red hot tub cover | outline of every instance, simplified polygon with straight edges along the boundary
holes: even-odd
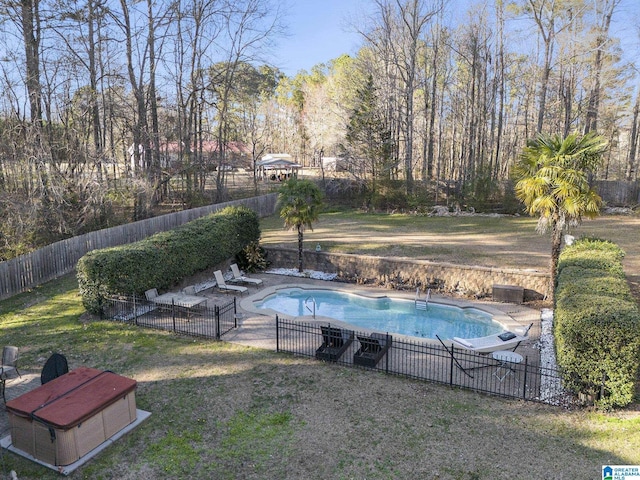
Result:
[[[86,367],[80,367],[55,379],[36,389],[8,402],[6,406],[7,410],[17,416],[32,418],[49,426],[65,430],[73,427],[81,423],[134,390],[137,385],[136,381],[107,371],[103,371]]]

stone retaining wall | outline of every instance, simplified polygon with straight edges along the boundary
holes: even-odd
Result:
[[[549,278],[548,274],[535,271],[457,265],[448,263],[436,263],[424,260],[418,260],[335,253],[303,251],[303,265],[305,269],[337,274],[339,278],[345,281],[366,284],[386,285],[396,289],[420,287],[423,292],[429,287],[434,291],[445,293],[458,293],[470,297],[482,298],[491,296],[493,285],[514,285],[524,287],[524,301],[539,299],[546,295]],[[297,268],[298,260],[297,249],[266,247],[271,268]]]

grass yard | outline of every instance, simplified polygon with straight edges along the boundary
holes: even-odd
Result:
[[[104,479],[214,478],[219,479],[379,479],[404,478],[479,479],[599,479],[604,464],[640,464],[640,412],[631,410],[605,414],[587,410],[569,411],[544,405],[507,400],[431,384],[226,343],[180,337],[112,322],[90,320],[83,310],[74,277],[69,276],[0,303],[0,323],[3,343],[20,345],[22,369],[39,372],[46,358],[54,351],[65,353],[71,368],[86,366],[109,370],[138,380],[137,407],[153,412],[149,419],[76,472],[71,478]],[[406,253],[400,237],[411,240],[407,251],[421,251],[430,256],[433,242],[419,238],[415,230],[430,227],[429,235],[464,247],[463,239],[483,227],[486,244],[513,239],[515,251],[526,258],[536,247],[518,251],[525,238],[539,238],[533,231],[534,222],[521,218],[507,223],[444,219],[428,224],[426,219],[394,218],[385,226],[385,218],[370,218],[368,228],[357,214],[327,214],[306,240],[337,251],[382,252],[391,238],[400,255]],[[56,479],[60,476],[13,454],[3,453],[2,475],[14,469],[20,479]],[[295,234],[281,231],[279,219],[269,219],[263,228],[265,244],[295,243]],[[447,244],[451,257],[476,258]],[[480,238],[466,242],[475,249]]]
[[[606,414],[584,411],[570,412],[547,406],[500,399],[434,385],[218,342],[188,339],[109,322],[95,321],[84,322],[74,277],[68,277],[2,303],[3,341],[21,345],[21,363],[26,369],[37,370],[52,351],[64,351],[72,368],[82,365],[111,370],[138,380],[138,407],[152,412],[152,417],[74,474],[72,478],[110,479],[205,478],[231,479],[408,478],[470,479],[477,478],[546,478],[552,470],[554,478],[597,479],[602,464],[640,464],[640,418],[635,411]],[[12,454],[4,454],[3,474],[16,469],[20,479],[59,478],[56,474]]]
[[[548,269],[551,247],[550,234],[537,234],[536,229],[537,219],[521,216],[485,216],[433,217],[398,214],[375,214],[352,211],[337,211],[322,214],[319,221],[304,234],[305,248],[313,249],[318,242],[324,251],[382,256],[401,256],[427,260],[492,267]],[[592,220],[586,220],[570,232],[576,237],[584,236],[600,238],[613,241],[626,251],[625,265],[629,274],[640,274],[640,243],[636,240],[640,227],[640,216],[603,216]],[[261,243],[266,246],[297,247],[297,238],[295,232],[283,230],[283,221],[277,215],[261,220],[262,238]]]

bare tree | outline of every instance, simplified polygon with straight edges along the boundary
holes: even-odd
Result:
[[[576,0],[526,0],[523,11],[534,20],[543,43],[542,65],[539,86],[538,103],[537,132],[542,132],[545,116],[548,87],[554,56],[554,51],[558,34],[570,26],[575,16],[575,10],[582,8],[580,5],[576,6]]]
[[[593,84],[589,93],[587,110],[585,120],[584,133],[597,130],[598,114],[600,106],[602,83],[601,79],[605,54],[607,45],[610,44],[609,31],[612,17],[616,8],[620,3],[621,0],[598,0],[594,2],[597,17],[596,21],[595,52],[593,68]]]
[[[422,0],[376,0],[377,14],[376,26],[369,32],[362,32],[368,44],[378,55],[383,62],[389,62],[385,69],[390,74],[388,78],[396,81],[397,90],[393,95],[402,100],[395,114],[402,138],[396,143],[403,146],[403,168],[406,192],[410,194],[413,190],[414,176],[414,146],[415,114],[414,99],[417,86],[418,64],[425,41],[427,29],[438,10],[429,2]]]
[[[225,16],[223,44],[225,54],[225,58],[210,68],[207,89],[212,93],[211,102],[216,111],[217,130],[216,135],[217,148],[216,201],[224,201],[227,195],[226,190],[226,169],[221,167],[226,163],[226,149],[230,131],[229,118],[234,86],[241,65],[257,58],[257,53],[268,44],[272,36],[281,33],[280,16],[278,12],[272,12],[265,0],[244,0],[230,4]]]

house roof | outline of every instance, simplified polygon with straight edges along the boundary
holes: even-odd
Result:
[[[302,166],[295,162],[289,154],[268,154],[264,156],[263,155],[262,159],[256,162],[256,166],[266,169],[289,168],[299,168]]]
[[[226,143],[226,150],[228,153],[239,154],[249,154],[250,151],[244,142],[232,141]],[[178,142],[169,142],[161,145],[161,151],[164,153],[179,153],[181,144]],[[214,153],[219,151],[218,145],[218,141],[202,141],[202,147],[203,153]]]

